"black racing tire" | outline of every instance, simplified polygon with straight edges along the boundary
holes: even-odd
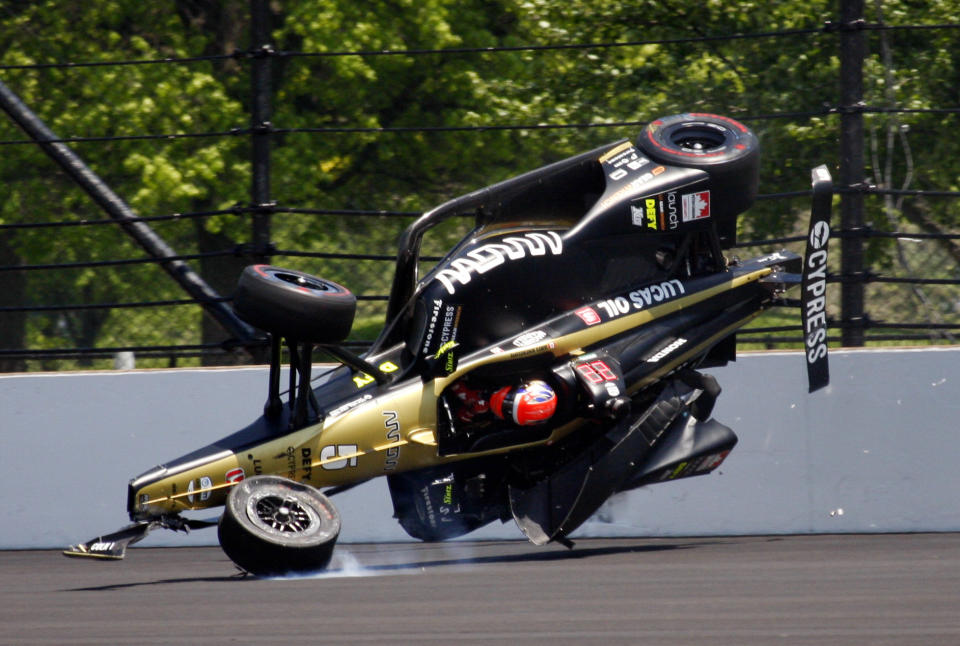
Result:
[[[760,161],[760,146],[756,135],[746,126],[731,118],[707,113],[691,113],[664,117],[650,122],[643,130],[636,144],[652,160],[666,165],[704,170],[710,176],[711,206],[712,215],[716,220],[721,237],[731,244],[735,241],[736,216],[745,211],[753,204],[757,193]]]
[[[341,525],[339,513],[327,497],[315,488],[282,477],[263,475],[245,479],[233,488],[227,498],[224,511],[218,526],[218,536],[222,548],[229,558],[242,570],[258,576],[275,576],[322,571],[329,564]]]
[[[236,314],[247,323],[266,331],[295,341],[325,344],[339,343],[349,334],[356,313],[356,296],[347,289],[333,282],[301,272],[268,265],[252,265],[245,268],[239,279],[233,305]]]

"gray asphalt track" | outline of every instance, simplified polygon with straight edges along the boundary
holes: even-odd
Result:
[[[494,643],[513,644],[814,644],[899,645],[960,644],[960,534],[916,534],[583,540],[571,552],[559,546],[538,547],[522,542],[458,542],[442,544],[339,545],[330,573],[307,578],[283,579],[241,578],[218,548],[133,548],[123,562],[68,559],[53,551],[0,551],[0,644],[329,644],[370,643],[399,644]]]

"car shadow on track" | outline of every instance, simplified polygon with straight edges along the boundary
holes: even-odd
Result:
[[[723,541],[706,541],[700,540],[696,542],[649,545],[607,545],[595,547],[579,547],[563,550],[538,550],[519,553],[476,555],[480,549],[516,547],[517,542],[454,543],[432,544],[454,554],[432,558],[416,558],[423,550],[405,550],[401,544],[389,550],[395,562],[362,564],[350,549],[350,544],[339,547],[340,558],[335,554],[333,567],[320,572],[297,574],[279,577],[259,577],[239,571],[233,574],[224,576],[182,577],[78,587],[64,590],[74,592],[110,591],[142,587],[197,583],[218,583],[248,581],[341,578],[360,576],[373,576],[430,570],[447,567],[519,563],[552,562],[588,559],[620,554],[643,553],[689,549],[718,543]],[[388,550],[378,549],[376,553],[382,557]],[[371,555],[361,554],[365,560]]]
[[[396,563],[365,566],[365,570],[387,572],[392,571],[415,570],[450,566],[534,562],[547,562],[585,559],[603,556],[630,553],[640,553],[692,548],[706,544],[698,541],[698,543],[661,545],[630,545],[577,548],[564,550],[538,551],[510,554],[499,554],[484,556],[450,556],[452,557],[412,561],[408,563]],[[333,573],[335,568],[327,571]],[[464,551],[470,551],[468,547]]]

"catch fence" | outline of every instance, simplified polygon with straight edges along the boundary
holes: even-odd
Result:
[[[954,343],[960,330],[960,234],[923,214],[932,202],[955,204],[960,192],[949,186],[912,189],[906,180],[894,189],[889,172],[882,182],[867,177],[867,169],[877,165],[876,143],[863,125],[867,115],[935,115],[951,118],[960,108],[950,106],[868,105],[864,99],[868,40],[883,34],[920,31],[960,33],[960,24],[893,25],[866,21],[862,1],[842,0],[837,20],[807,28],[621,42],[429,49],[312,52],[276,50],[272,45],[264,0],[251,0],[251,44],[246,50],[224,55],[112,61],[77,61],[0,65],[0,74],[14,85],[17,72],[140,66],[208,65],[227,60],[250,69],[249,124],[222,130],[57,137],[8,89],[2,107],[28,136],[1,139],[0,150],[40,147],[75,181],[91,181],[85,189],[107,216],[0,222],[0,330],[19,330],[0,339],[0,371],[126,366],[133,356],[138,366],[235,364],[263,360],[255,338],[229,323],[230,282],[243,265],[255,262],[287,264],[344,282],[361,277],[359,324],[348,344],[362,349],[381,323],[395,254],[390,245],[418,211],[353,207],[329,208],[279,202],[271,190],[277,142],[290,137],[415,137],[441,134],[483,138],[499,132],[601,131],[616,136],[645,126],[643,119],[596,122],[375,126],[345,124],[289,127],[274,123],[274,63],[279,60],[378,57],[436,58],[590,51],[742,41],[768,41],[770,48],[787,39],[818,39],[834,43],[839,63],[836,102],[803,110],[734,115],[748,125],[785,130],[814,122],[825,124],[824,140],[838,142],[821,160],[836,168],[838,202],[833,219],[840,261],[827,278],[839,288],[829,307],[832,345]],[[249,142],[249,196],[238,195],[230,208],[138,216],[82,163],[83,154],[122,142],[227,139]],[[28,254],[3,253],[23,235],[55,237],[75,228],[98,232],[119,228],[136,238],[146,256],[37,261]],[[78,272],[90,272],[119,284],[134,282],[122,272],[144,272],[147,267],[155,273],[135,279],[146,283],[175,280],[182,291],[163,298],[104,299],[93,285],[76,279]],[[276,244],[274,228],[286,219],[328,221],[345,248],[318,250]],[[772,316],[737,334],[740,347],[800,347],[803,334],[797,318]],[[217,247],[217,235],[205,242],[186,242],[176,251],[164,242],[165,235],[183,241],[191,237],[181,229],[212,218],[249,222],[247,241]],[[797,175],[794,190],[765,192],[763,175],[758,203],[801,213],[811,194]],[[779,246],[800,248],[804,236],[799,227],[776,237],[740,241],[736,253],[748,256]],[[428,260],[442,253],[450,234],[426,250]],[[377,238],[350,236],[356,230],[378,232]],[[116,328],[110,335],[102,333],[108,317]],[[135,330],[151,327],[150,343]],[[888,41],[873,45],[890,56]],[[168,278],[158,278],[157,266],[166,269]],[[909,178],[915,161],[909,159],[905,171]]]

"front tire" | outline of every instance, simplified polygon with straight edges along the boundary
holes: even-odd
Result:
[[[277,476],[255,476],[238,483],[228,496],[218,529],[220,544],[227,556],[240,568],[254,575],[267,576],[314,572],[325,569],[329,563],[341,525],[339,513],[327,497],[312,487]]]
[[[303,272],[267,265],[252,265],[245,268],[239,279],[233,305],[236,314],[247,323],[271,333],[294,341],[325,344],[338,343],[348,336],[354,319],[356,307],[356,296],[339,284]]]

